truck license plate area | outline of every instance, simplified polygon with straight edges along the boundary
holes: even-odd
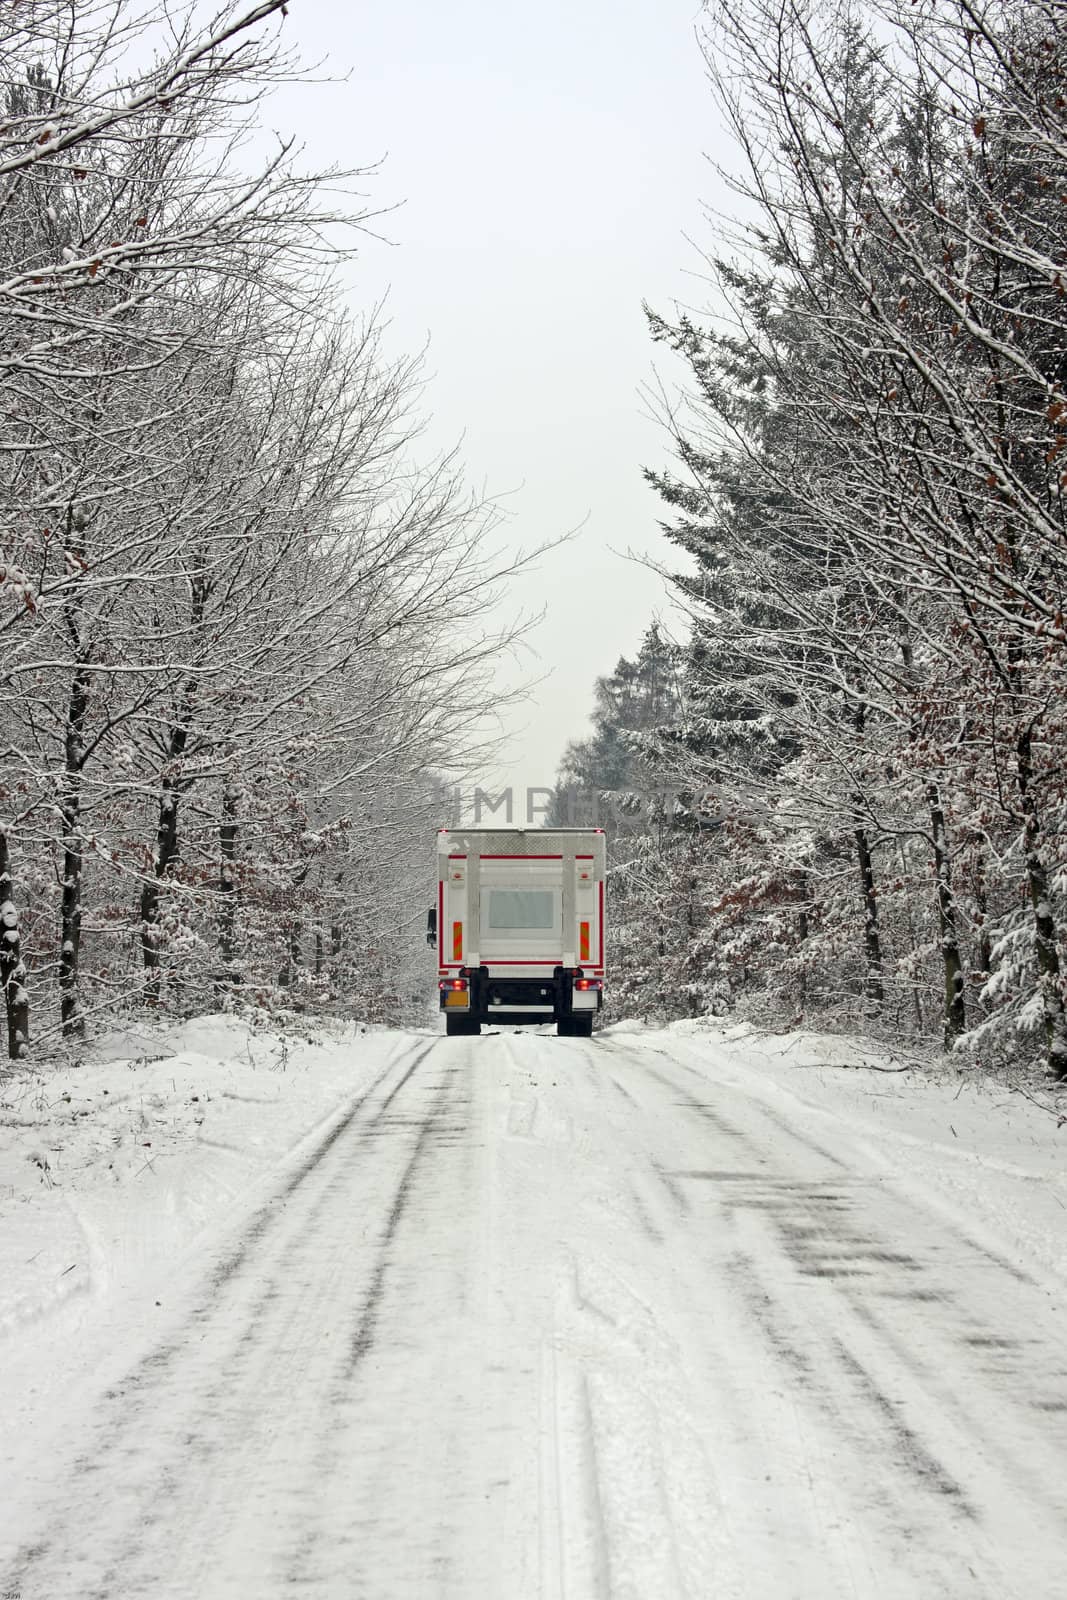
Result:
[[[444,1008],[458,1008],[467,1009],[469,1005],[469,995],[467,991],[461,991],[447,990],[444,995]]]

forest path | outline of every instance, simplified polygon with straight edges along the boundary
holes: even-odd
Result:
[[[105,1305],[48,1383],[19,1399],[0,1461],[0,1593],[31,1600],[309,1596],[359,1600],[792,1600],[1067,1597],[1067,1361],[1060,1308],[1063,1288],[889,1165],[853,1119],[806,1112],[740,1055],[609,1035],[583,1042],[525,1033],[450,1040],[412,1035],[323,1136],[224,1237],[190,1256],[156,1302]],[[4,1381],[18,1384],[18,1351]]]

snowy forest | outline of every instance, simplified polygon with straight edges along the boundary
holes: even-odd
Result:
[[[736,197],[735,222],[706,218],[705,313],[649,314],[652,339],[681,356],[686,376],[679,394],[665,382],[655,397],[674,455],[645,474],[664,502],[665,568],[685,619],[674,645],[653,628],[639,653],[597,683],[593,737],[567,749],[558,792],[601,790],[615,795],[611,839],[618,1006],[650,1017],[737,1010],[784,1028],[797,1021],[931,1038],[980,1060],[1043,1059],[1056,1079],[1067,1077],[1063,906],[1067,880],[1067,634],[1064,619],[1067,546],[1067,34],[1062,3],[931,0],[870,8],[792,0],[749,0],[704,12],[705,65],[734,147],[722,170]]]
[[[592,736],[567,747],[552,821],[581,793],[609,797],[615,1015],[725,1014],[932,1039],[984,1061],[1037,1059],[1067,1078],[1067,792],[1064,585],[1067,568],[1067,37],[1060,0],[745,1],[701,13],[704,63],[731,145],[719,153],[734,212],[704,220],[703,310],[648,311],[652,348],[686,376],[649,391],[666,441],[644,476],[662,500],[663,553],[679,612],[596,684]],[[358,170],[307,171],[298,148],[262,131],[262,98],[301,73],[280,42],[284,0],[169,16],[131,3],[0,2],[0,382],[3,392],[0,468],[0,974],[8,1055],[82,1035],[126,1006],[173,1010],[331,1007],[390,1022],[425,1007],[423,842],[441,821],[440,774],[476,771],[477,710],[493,699],[496,664],[515,636],[498,603],[519,558],[493,553],[494,506],[468,488],[459,459],[426,444],[421,360],[397,354],[375,307],[355,315],[341,281],[373,223]]]
[[[456,459],[422,449],[419,361],[389,354],[378,314],[353,317],[338,280],[368,228],[356,171],[303,171],[298,150],[260,131],[259,101],[298,70],[279,45],[282,0],[176,17],[130,4],[9,3],[0,5],[0,252],[0,383],[4,389],[0,475],[0,906],[0,976],[10,1057],[24,1056],[30,1041],[78,1040],[88,1024],[137,1004],[189,1013],[233,1004],[306,1006],[338,995],[355,1014],[400,1016],[422,982],[410,976],[424,913],[403,875],[416,869],[409,842],[437,826],[430,775],[440,761],[463,759],[469,707],[506,636],[490,616],[498,589],[485,538],[494,512],[466,489]]]

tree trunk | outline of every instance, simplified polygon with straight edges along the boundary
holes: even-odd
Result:
[[[898,854],[902,878],[905,884],[905,891],[910,948],[914,957],[918,949],[919,942],[917,937],[909,881],[909,868],[905,848],[902,840],[898,840]],[[925,1031],[924,1015],[919,983],[913,979],[910,985],[917,1037],[923,1038]]]
[[[286,961],[279,975],[279,985],[286,987],[294,987],[297,980],[297,971],[303,964],[303,943],[304,923],[298,919],[294,919],[284,924],[287,953]],[[300,905],[300,891],[304,888],[312,863],[307,859],[295,875],[291,888],[291,905],[285,909],[290,910]]]
[[[1029,728],[1019,736],[1017,743],[1017,779],[1024,819],[1024,846],[1026,873],[1034,918],[1035,943],[1044,1020],[1048,1065],[1050,1073],[1056,1080],[1067,1080],[1067,1022],[1062,991],[1055,919],[1053,914],[1049,878],[1040,845],[1041,823],[1033,791],[1031,733]]]
[[[988,929],[988,893],[984,857],[980,856],[976,864],[974,896],[978,917],[979,934],[978,939],[978,969],[984,976],[984,980],[988,981],[992,971],[992,944]]]
[[[797,944],[802,949],[810,937],[811,928],[812,880],[810,872],[801,868],[797,873],[797,887],[800,898],[797,916]],[[800,961],[798,976],[797,1008],[798,1016],[802,1018],[806,1013],[808,1001],[807,972],[803,954]]]
[[[146,975],[145,994],[148,1002],[157,1003],[161,997],[161,958],[159,918],[162,886],[179,854],[178,839],[178,816],[181,760],[185,753],[199,690],[198,680],[190,676],[186,681],[177,701],[174,721],[170,729],[166,760],[161,781],[160,808],[152,876],[145,879],[141,897],[142,957]],[[207,592],[206,583],[199,579],[193,587],[190,621],[195,633],[203,623]]]
[[[6,827],[0,823],[0,988],[3,994],[6,1020],[8,1057],[12,1060],[22,1060],[27,1056],[29,1045],[29,1000],[25,985],[26,972],[22,959],[18,915],[10,863],[9,842]]]
[[[164,777],[162,785],[152,876],[147,878],[142,888],[140,908],[142,953],[143,965],[146,974],[145,997],[149,1003],[157,1004],[161,996],[161,957],[159,920],[162,883],[169,874],[178,853],[178,814],[179,794],[172,779]]]
[[[864,928],[865,974],[864,991],[872,1015],[880,1014],[884,1001],[884,983],[876,888],[872,855],[866,830],[860,825],[854,832],[860,876],[864,915]]]
[[[330,953],[329,978],[332,985],[338,985],[341,978],[341,960],[345,943],[344,929],[341,921],[333,922],[330,929]],[[339,871],[334,878],[336,915],[341,916],[340,908],[345,873]]]
[[[223,971],[215,990],[222,995],[240,980],[235,972],[237,889],[235,870],[236,850],[239,831],[238,813],[239,791],[235,784],[227,784],[224,790],[219,834],[221,859],[219,888],[220,896],[218,935],[219,949]]]
[[[927,799],[931,823],[940,936],[944,981],[943,1035],[945,1047],[949,1050],[965,1029],[964,972],[959,942],[955,899],[952,885],[943,806],[938,785],[932,781],[927,784]]]
[[[71,684],[65,740],[65,772],[61,808],[63,859],[59,975],[61,1030],[66,1037],[84,1036],[85,1025],[80,1009],[80,960],[81,914],[84,856],[80,812],[84,725],[88,704],[90,675],[84,663],[76,668]]]
[[[149,1003],[158,1003],[161,997],[161,956],[159,920],[162,884],[170,876],[172,868],[179,855],[178,819],[180,795],[178,775],[181,759],[186,750],[192,706],[196,691],[195,683],[187,688],[180,719],[170,730],[167,761],[161,781],[160,804],[152,875],[147,877],[142,889],[140,910],[143,966],[146,974],[145,996]]]
[[[289,923],[285,931],[286,947],[286,960],[279,974],[279,983],[281,987],[292,988],[296,981],[297,970],[302,964],[302,924],[297,921]]]

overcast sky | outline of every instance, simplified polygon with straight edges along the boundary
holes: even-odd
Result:
[[[548,676],[530,705],[510,717],[505,756],[515,786],[551,782],[565,740],[587,733],[594,678],[636,651],[646,626],[669,606],[661,584],[625,552],[669,555],[657,525],[661,505],[641,480],[641,467],[664,462],[668,443],[646,413],[638,391],[664,359],[648,339],[641,301],[665,311],[702,300],[696,242],[711,243],[700,203],[719,201],[706,154],[721,155],[717,123],[695,37],[697,0],[542,0],[535,6],[488,0],[411,0],[401,6],[291,0],[286,33],[307,60],[322,59],[347,81],[289,90],[267,113],[304,140],[309,162],[360,165],[383,160],[368,192],[374,205],[400,205],[379,224],[390,243],[369,241],[351,278],[353,301],[370,303],[386,291],[395,349],[428,348],[428,401],[437,445],[460,440],[470,478],[508,506],[507,542],[528,545],[581,525],[581,533],[511,588],[509,607],[546,611],[521,670]]]

